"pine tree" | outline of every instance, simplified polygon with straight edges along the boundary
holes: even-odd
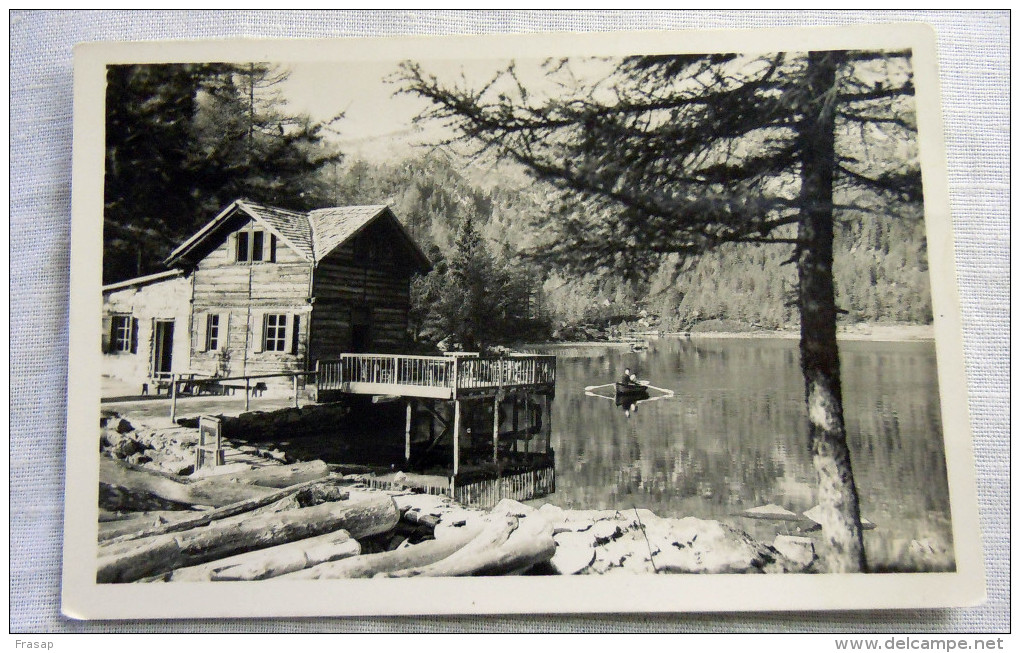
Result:
[[[232,200],[242,197],[295,209],[326,205],[322,187],[318,183],[318,171],[341,157],[323,141],[323,125],[303,116],[287,114],[276,88],[286,77],[286,72],[263,64],[247,64],[142,64],[110,66],[107,73],[105,213],[103,278],[106,283],[159,270],[163,259],[176,245]]]

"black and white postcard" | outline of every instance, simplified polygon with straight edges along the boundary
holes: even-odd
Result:
[[[70,353],[63,612],[82,619],[194,617],[865,609],[973,606],[985,593],[933,32],[920,24],[837,28],[302,41],[90,43],[76,49]]]

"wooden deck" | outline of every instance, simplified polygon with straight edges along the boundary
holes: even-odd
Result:
[[[514,356],[507,358],[486,358],[463,356],[426,356],[363,354],[344,354],[339,359],[319,361],[316,369],[317,388],[318,392],[331,391],[364,395],[392,395],[449,400],[464,396],[491,395],[505,390],[521,388],[553,388],[555,384],[556,356]]]

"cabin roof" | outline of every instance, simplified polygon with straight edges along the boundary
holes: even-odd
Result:
[[[102,286],[102,292],[105,293],[132,287],[139,287],[181,276],[184,273],[180,270],[171,270],[134,278]]]
[[[389,219],[397,229],[412,252],[414,261],[420,268],[426,270],[431,267],[430,261],[386,205],[349,206],[318,209],[305,213],[261,205],[247,200],[241,199],[234,202],[171,253],[166,260],[166,265],[174,265],[215,233],[229,219],[240,211],[261,224],[290,246],[309,262],[317,263],[363,230],[367,225],[380,218]]]
[[[308,220],[311,228],[313,245],[317,261],[356,234],[388,207],[384,205],[333,207],[314,210],[308,214]]]

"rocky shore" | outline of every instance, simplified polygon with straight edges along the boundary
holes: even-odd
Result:
[[[386,576],[536,574],[775,573],[814,572],[816,557],[811,538],[781,535],[766,544],[720,521],[692,518],[664,518],[644,509],[606,510],[565,510],[549,503],[535,508],[506,498],[487,511],[458,504],[447,497],[422,494],[412,488],[371,489],[369,474],[347,474],[320,461],[293,462],[278,448],[227,442],[225,465],[193,472],[197,429],[181,427],[151,429],[108,414],[101,423],[100,525],[100,582],[296,579]]]

